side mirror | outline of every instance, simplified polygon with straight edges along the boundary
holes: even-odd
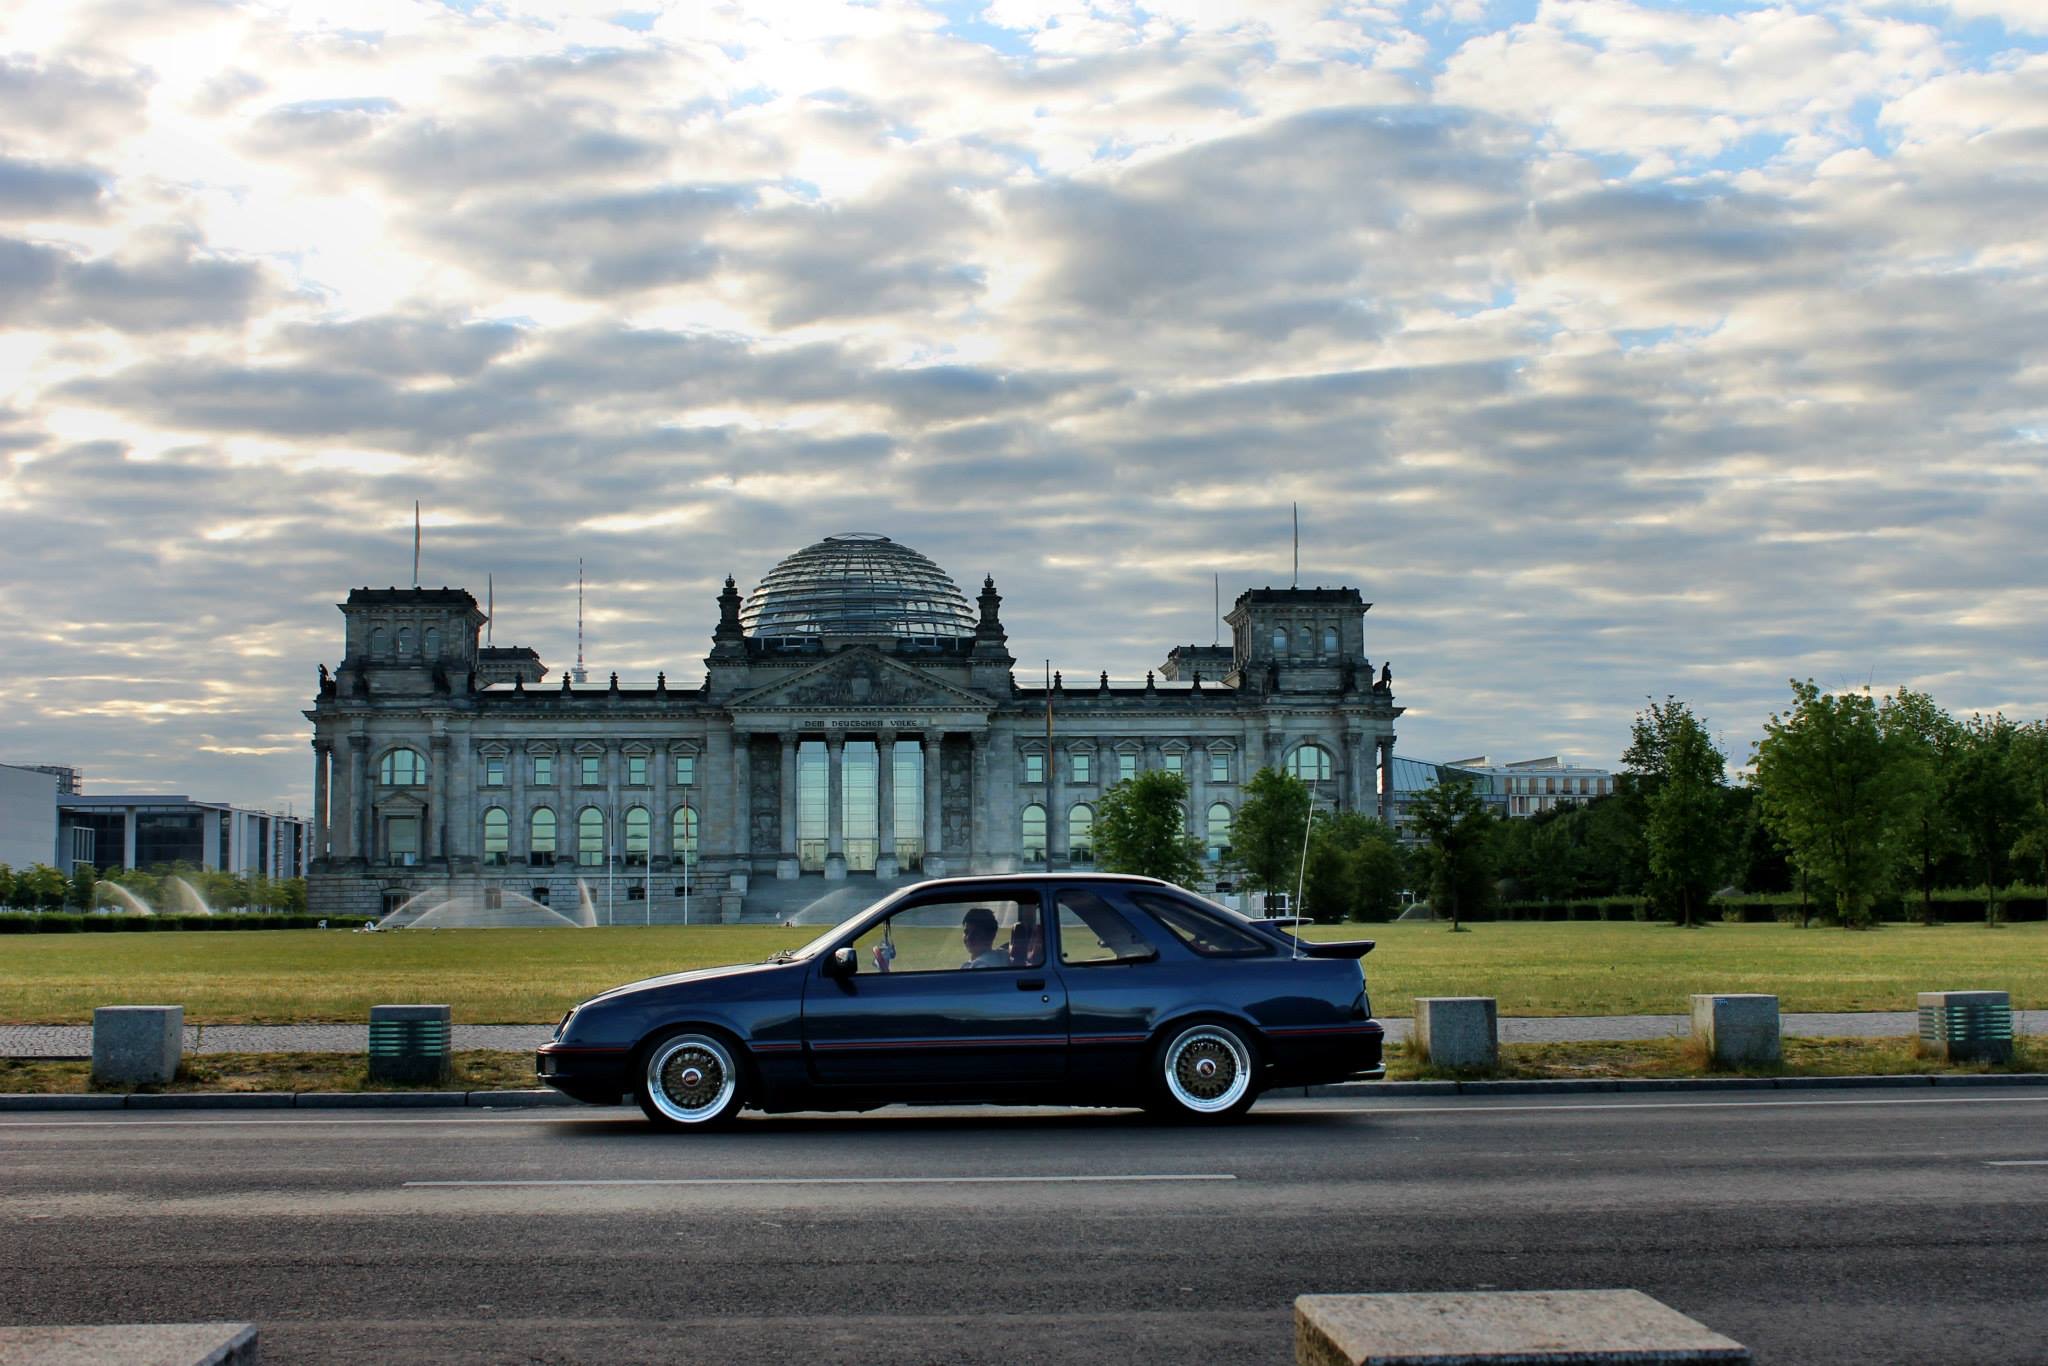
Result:
[[[858,953],[852,946],[845,946],[834,950],[825,964],[827,975],[835,977],[851,977],[858,973]]]

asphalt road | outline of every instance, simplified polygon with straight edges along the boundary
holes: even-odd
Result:
[[[265,1362],[1259,1362],[1291,1361],[1290,1302],[1301,1292],[1637,1287],[1752,1347],[1765,1363],[2048,1362],[2048,1089],[1942,1095],[1842,1094],[1272,1101],[1231,1130],[1159,1129],[1127,1113],[956,1111],[748,1119],[732,1134],[663,1137],[631,1111],[59,1114],[0,1115],[0,1318],[22,1324],[247,1319],[260,1325]]]

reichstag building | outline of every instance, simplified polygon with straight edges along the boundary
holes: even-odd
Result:
[[[312,705],[316,841],[308,898],[319,914],[371,918],[423,893],[536,900],[557,909],[598,902],[602,921],[691,920],[785,919],[824,899],[855,905],[918,876],[1089,867],[1101,794],[1118,781],[1160,767],[1187,778],[1189,828],[1217,867],[1247,777],[1270,764],[1312,782],[1323,804],[1385,813],[1397,715],[1388,668],[1374,676],[1363,639],[1367,605],[1353,588],[1255,588],[1234,600],[1229,645],[1173,647],[1143,680],[1018,678],[991,578],[972,603],[933,561],[884,535],[834,534],[781,560],[744,599],[728,577],[700,686],[575,680],[567,670],[554,682],[534,649],[480,645],[484,613],[468,590],[355,588],[344,605],[345,651]]]

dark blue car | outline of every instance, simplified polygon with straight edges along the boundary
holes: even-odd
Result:
[[[1272,922],[1248,919],[1164,882],[1125,876],[1048,874],[936,880],[903,889],[800,947],[762,963],[673,974],[619,987],[574,1007],[538,1052],[539,1079],[577,1099],[610,1105],[630,1091],[657,1126],[687,1130],[727,1122],[741,1110],[867,1109],[890,1103],[1136,1105],[1192,1121],[1241,1116],[1265,1088],[1381,1077],[1383,1029],[1372,1017],[1359,961],[1372,942],[1310,943]]]

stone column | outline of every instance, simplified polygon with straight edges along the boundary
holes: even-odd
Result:
[[[673,845],[673,823],[670,796],[674,755],[667,750],[657,747],[647,759],[652,770],[648,866],[651,873],[656,855],[665,855],[673,859],[680,855]],[[700,824],[700,843],[704,834],[704,827]],[[650,884],[647,894],[651,901],[653,894]]]
[[[332,759],[332,742],[327,740],[315,740],[314,815],[313,823],[319,845],[314,851],[314,857],[325,857],[332,838],[330,827],[330,774]],[[124,847],[122,867],[131,866],[127,860],[132,856]]]
[[[576,754],[570,742],[565,738],[558,743],[555,757],[556,871],[566,863],[571,876],[580,876],[580,869],[576,861],[578,856],[577,817],[579,813],[575,785],[579,780],[580,756]]]
[[[1206,745],[1195,745],[1187,751],[1185,762],[1188,767],[1187,779],[1190,793],[1189,832],[1202,842],[1206,851],[1208,807],[1210,803],[1208,793],[1208,751]]]
[[[794,733],[786,732],[780,735],[781,753],[779,780],[780,818],[780,852],[777,868],[777,879],[793,879],[799,876],[797,821],[797,752],[798,738]]]
[[[369,736],[355,732],[349,736],[350,753],[350,828],[348,856],[366,862],[371,856],[370,830],[371,822],[371,805],[368,776]]]
[[[430,810],[427,823],[425,853],[427,860],[446,860],[448,856],[447,840],[450,749],[448,737],[443,733],[430,736],[429,749],[430,774],[429,793]]]
[[[924,772],[924,853],[923,872],[928,876],[940,876],[945,866],[941,853],[943,804],[942,770],[943,732],[927,732],[922,735]]]
[[[732,852],[737,864],[736,872],[745,873],[751,869],[751,733],[737,730],[731,736],[731,759],[732,781],[730,790],[733,809]]]
[[[878,878],[894,878],[898,870],[895,848],[894,801],[895,733],[890,730],[877,731],[877,833],[878,847],[875,873]]]
[[[828,846],[824,874],[827,880],[843,880],[847,874],[844,853],[844,734],[832,731],[827,737],[829,781],[827,799]]]
[[[989,822],[997,816],[990,811],[989,770],[990,735],[986,730],[971,734],[971,749],[969,795],[969,868],[995,872]]]
[[[1343,794],[1342,808],[1359,812],[1365,809],[1364,794],[1365,777],[1369,769],[1364,756],[1364,747],[1360,733],[1353,728],[1343,731],[1339,759],[1342,766],[1341,790]]]
[[[530,853],[531,815],[526,798],[526,773],[530,760],[523,750],[509,750],[506,756],[509,798],[507,802],[508,834],[506,858],[508,867],[527,863]]]
[[[1050,745],[1046,754],[1045,802],[1047,813],[1046,866],[1054,863],[1071,864],[1071,851],[1066,816],[1068,806],[1066,778],[1068,764],[1062,762],[1065,753]],[[1030,866],[1022,849],[1021,822],[1017,830],[1018,846],[1018,868],[1022,870]],[[1098,749],[1096,761],[1100,762],[1101,754]]]
[[[1382,823],[1391,824],[1393,819],[1394,781],[1394,736],[1386,735],[1378,739],[1380,787],[1378,795],[1378,817]]]

